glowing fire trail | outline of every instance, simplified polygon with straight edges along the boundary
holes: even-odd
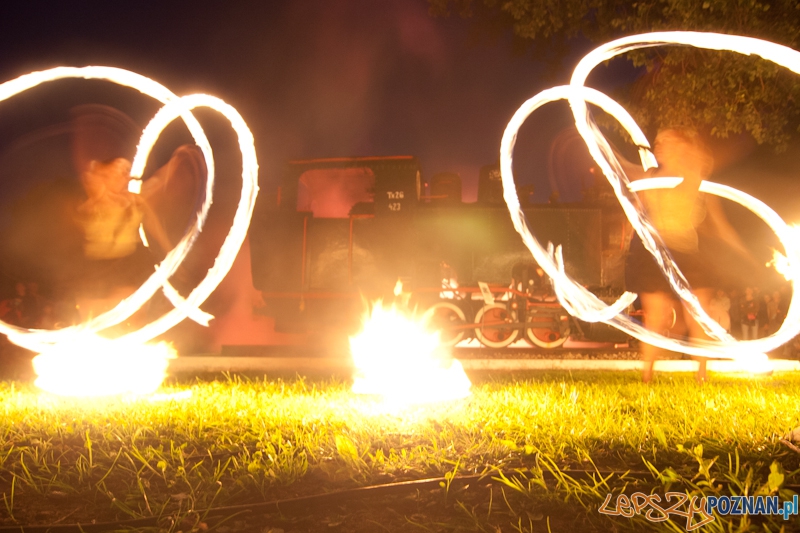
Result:
[[[660,237],[648,220],[635,193],[637,189],[675,186],[681,178],[650,180],[631,184],[619,162],[589,113],[587,102],[597,105],[617,119],[640,148],[639,153],[644,170],[656,167],[657,162],[643,133],[627,112],[604,94],[584,86],[589,73],[599,64],[625,52],[642,48],[672,44],[758,55],[800,74],[800,53],[784,46],[747,37],[706,33],[682,32],[662,32],[626,37],[601,46],[583,58],[575,69],[570,86],[557,87],[543,91],[523,104],[511,120],[503,135],[500,154],[504,194],[514,225],[536,260],[553,280],[559,300],[570,313],[586,321],[603,321],[645,342],[663,348],[698,356],[722,358],[735,357],[753,365],[766,359],[763,353],[786,343],[800,332],[800,305],[792,298],[785,321],[779,330],[768,337],[753,341],[737,342],[708,316],[692,293],[688,283],[673,260]],[[687,305],[689,311],[715,341],[672,339],[652,332],[620,313],[637,296],[626,292],[609,307],[565,274],[560,248],[544,250],[532,235],[516,195],[512,167],[514,146],[519,128],[531,113],[543,105],[559,99],[568,99],[573,112],[576,125],[592,156],[611,184],[626,215],[648,250],[653,255],[676,293]],[[768,224],[778,237],[786,252],[784,265],[789,272],[787,279],[797,279],[800,272],[800,240],[794,238],[791,228],[770,208],[758,200],[738,190],[704,180],[699,191],[726,198],[747,207]]]
[[[214,97],[206,95],[194,95],[179,97],[155,81],[130,71],[111,67],[92,66],[83,68],[61,67],[28,74],[0,85],[0,102],[45,82],[68,78],[101,79],[132,88],[165,104],[145,129],[134,159],[129,190],[137,194],[141,188],[141,175],[151,150],[162,130],[177,117],[183,120],[203,154],[208,172],[205,194],[196,221],[150,277],[134,294],[120,302],[115,308],[82,324],[52,331],[26,329],[0,321],[0,333],[19,346],[48,355],[39,357],[35,364],[42,384],[52,384],[57,377],[43,376],[42,372],[59,372],[63,366],[54,362],[55,353],[65,361],[79,355],[92,349],[96,349],[115,361],[115,365],[102,364],[106,370],[120,373],[135,372],[135,362],[112,355],[132,345],[144,350],[142,345],[188,317],[206,325],[210,316],[198,309],[229,270],[246,235],[258,190],[257,181],[258,167],[252,134],[242,118],[234,108]],[[214,162],[210,145],[200,125],[190,111],[197,107],[207,107],[220,113],[228,119],[237,136],[242,154],[242,192],[232,226],[222,245],[214,264],[205,277],[187,298],[183,299],[168,282],[186,256],[203,227],[212,200],[214,181]],[[113,341],[97,339],[94,334],[124,321],[142,307],[161,288],[176,308],[140,329]],[[162,370],[158,383],[164,378]]]

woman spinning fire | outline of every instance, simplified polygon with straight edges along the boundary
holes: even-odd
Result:
[[[724,276],[713,266],[720,263],[721,256],[735,252],[738,264],[753,264],[754,261],[738,236],[727,220],[717,197],[699,194],[700,183],[713,171],[714,161],[711,152],[696,132],[690,130],[666,129],[657,134],[653,151],[659,164],[656,176],[683,177],[682,182],[672,189],[644,191],[640,193],[649,219],[660,235],[703,308],[708,312],[714,291],[722,284]],[[626,264],[626,289],[639,294],[644,314],[644,324],[649,330],[660,333],[683,335],[688,332],[691,338],[709,339],[708,335],[673,294],[669,284],[638,236],[634,234]],[[642,378],[646,383],[652,379],[654,363],[661,349],[644,343],[641,350],[644,366]],[[697,379],[702,382],[706,379],[706,359],[701,357]]]
[[[188,182],[195,188],[205,170],[201,156],[194,147],[186,146],[177,149],[168,163],[144,182],[142,194],[129,193],[128,186],[132,164],[120,146],[108,146],[108,141],[98,140],[96,115],[87,120],[84,115],[78,117],[76,131],[76,163],[81,167],[80,180],[87,197],[77,208],[76,220],[84,235],[82,244],[85,269],[77,291],[79,313],[83,319],[105,312],[124,298],[131,295],[154,271],[154,267],[172,248],[172,241],[149,201],[164,193],[170,183],[176,188],[176,182]],[[112,153],[116,156],[102,161],[87,159],[86,154],[94,153]],[[87,139],[94,142],[93,146],[80,146]],[[82,122],[90,128],[88,132],[81,128]]]

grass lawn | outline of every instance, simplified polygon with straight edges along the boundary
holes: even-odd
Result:
[[[0,526],[119,522],[118,529],[162,531],[345,532],[482,531],[486,532],[607,531],[686,531],[686,519],[673,514],[667,522],[651,523],[642,511],[629,518],[599,513],[608,493],[617,494],[682,492],[695,495],[777,494],[790,500],[800,482],[800,455],[780,440],[800,423],[800,375],[783,375],[750,379],[716,376],[700,387],[691,376],[659,375],[654,385],[643,385],[635,373],[542,373],[510,376],[474,376],[473,396],[446,404],[399,409],[384,406],[374,398],[353,396],[347,383],[329,381],[227,378],[214,381],[172,382],[157,397],[122,400],[67,400],[41,394],[30,384],[0,381]],[[788,531],[800,529],[800,517],[718,516],[701,531]],[[437,477],[428,483],[348,492],[269,508],[264,502]],[[150,523],[130,519],[158,517]]]

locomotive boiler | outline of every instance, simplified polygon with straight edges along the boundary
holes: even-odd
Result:
[[[423,184],[418,159],[408,156],[301,160],[288,162],[277,187],[268,188],[259,200],[250,229],[251,263],[254,285],[263,294],[267,313],[275,317],[275,331],[301,333],[315,340],[355,332],[367,301],[393,298],[392,291],[399,279],[410,298],[408,305],[426,315],[433,328],[440,330],[443,343],[450,345],[472,338],[489,347],[501,348],[524,339],[533,347],[546,349],[560,347],[568,338],[620,342],[627,339],[609,326],[579,322],[568,315],[553,296],[551,286],[514,230],[503,199],[499,169],[489,166],[482,168],[476,203],[462,203],[460,177],[450,173],[437,174]],[[592,190],[580,204],[530,204],[530,189],[519,188],[523,210],[538,241],[562,245],[567,273],[601,297],[613,298],[622,291],[622,269],[627,227],[620,209]]]

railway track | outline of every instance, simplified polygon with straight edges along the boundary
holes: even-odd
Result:
[[[348,353],[344,350],[323,351],[318,348],[290,346],[224,346],[220,354],[204,354],[180,357],[170,362],[169,373],[173,375],[188,375],[226,372],[255,374],[262,373],[276,375],[335,375],[346,379],[352,376],[354,369]],[[512,347],[500,349],[481,347],[458,347],[453,350],[453,354],[468,372],[481,372],[548,371],[552,370],[573,371],[638,371],[642,368],[638,352],[626,346],[603,345],[578,347],[568,345],[563,348],[544,350],[537,348]],[[673,359],[663,359],[656,362],[656,372],[696,372],[698,363],[676,354]],[[726,373],[743,371],[735,361],[715,360],[708,363],[709,371]],[[778,359],[773,361],[775,372],[800,371],[800,361],[794,360]]]

